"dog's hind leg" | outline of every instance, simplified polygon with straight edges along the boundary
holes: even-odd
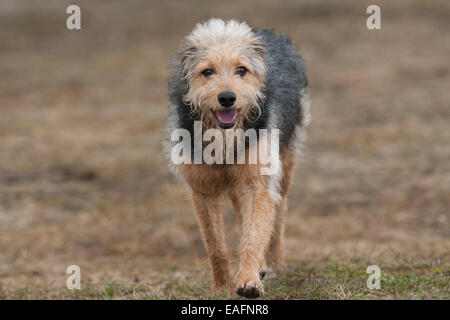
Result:
[[[274,276],[280,269],[282,262],[282,246],[284,231],[284,220],[287,213],[287,196],[293,177],[295,169],[295,153],[286,147],[282,151],[281,156],[283,168],[283,176],[280,185],[280,195],[281,201],[275,207],[275,216],[274,227],[265,256],[265,264],[261,272],[262,279],[266,274],[269,276]]]
[[[273,231],[271,235],[269,244],[265,253],[265,262],[263,265],[260,276],[261,276],[261,279],[267,276],[269,278],[275,276],[279,270],[281,266],[282,262],[282,246],[284,231],[284,220],[286,213],[286,208],[284,198],[281,203],[275,206],[275,218]]]
[[[199,223],[203,241],[206,247],[213,275],[213,292],[219,294],[229,292],[233,284],[231,279],[230,260],[225,238],[223,218],[223,210],[220,197],[218,196],[211,196],[198,193],[193,193],[193,200]]]
[[[231,189],[228,194],[239,223],[239,226],[242,227],[242,217],[239,199],[237,194],[233,191]]]

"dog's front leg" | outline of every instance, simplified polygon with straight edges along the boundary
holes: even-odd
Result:
[[[240,260],[239,269],[237,275],[237,294],[250,298],[255,298],[263,295],[264,291],[263,286],[260,280],[260,271],[264,258],[265,251],[270,240],[274,222],[274,208],[272,200],[265,188],[260,182],[256,184],[242,187],[238,197],[240,205],[241,216],[241,230],[242,234],[241,239]]]
[[[230,261],[225,239],[223,218],[222,213],[223,211],[220,197],[207,195],[194,192],[193,199],[199,223],[203,241],[206,247],[213,275],[213,293],[228,293],[232,286],[230,267]]]

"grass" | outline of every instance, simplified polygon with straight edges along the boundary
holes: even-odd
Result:
[[[263,299],[331,299],[335,300],[346,299],[450,299],[450,271],[442,272],[430,266],[426,266],[405,270],[394,269],[381,272],[380,289],[368,289],[366,282],[369,276],[365,271],[365,266],[349,265],[328,262],[324,264],[313,264],[293,266],[284,268],[277,277],[264,281],[266,293]],[[151,284],[135,283],[124,284],[114,281],[104,284],[83,284],[81,290],[70,290],[63,288],[35,288],[32,292],[28,289],[18,289],[0,297],[11,299],[107,299],[209,299],[238,299],[236,295],[211,295],[209,282],[190,275],[181,280],[177,279],[158,281]]]
[[[330,264],[325,266],[322,274],[313,269],[307,270],[317,275],[315,278],[301,277],[302,269],[296,269],[283,273],[280,279],[272,282],[268,283],[267,290],[271,292],[271,298],[278,299],[447,299],[450,297],[449,292],[449,277],[438,274],[420,275],[409,272],[381,272],[380,289],[368,289],[366,283],[369,275],[365,271],[364,267],[356,269],[347,265],[337,264]]]

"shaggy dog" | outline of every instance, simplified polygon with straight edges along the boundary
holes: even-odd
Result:
[[[281,263],[281,252],[287,194],[294,173],[295,159],[304,139],[304,128],[309,121],[306,87],[308,83],[302,58],[289,39],[270,30],[253,31],[247,24],[232,20],[225,22],[219,19],[212,19],[203,24],[198,24],[190,35],[186,37],[180,50],[173,60],[169,82],[170,115],[166,129],[165,149],[170,155],[174,145],[173,134],[178,128],[191,133],[191,145],[195,144],[195,123],[200,123],[203,129],[214,129],[222,131],[241,130],[278,129],[277,171],[270,175],[261,175],[261,164],[215,164],[185,162],[172,164],[172,168],[192,190],[192,197],[204,243],[208,253],[213,276],[213,292],[223,293],[231,289],[248,298],[254,298],[265,294],[261,280],[268,271],[278,271]],[[229,254],[225,240],[221,201],[224,195],[230,198],[240,224],[241,238],[239,267],[235,278],[231,275]],[[246,158],[254,146],[246,140],[245,145]],[[208,145],[201,141],[202,150]],[[259,133],[256,139],[262,139]]]

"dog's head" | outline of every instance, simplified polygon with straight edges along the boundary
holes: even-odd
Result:
[[[186,37],[181,53],[181,64],[183,76],[186,80],[188,87],[183,99],[196,112],[200,112],[205,125],[209,127],[218,127],[224,129],[242,126],[244,119],[253,120],[258,116],[260,99],[263,99],[263,89],[266,71],[264,60],[265,47],[246,23],[240,23],[233,20],[226,22],[219,19],[212,19],[203,24],[198,24],[191,34]]]

